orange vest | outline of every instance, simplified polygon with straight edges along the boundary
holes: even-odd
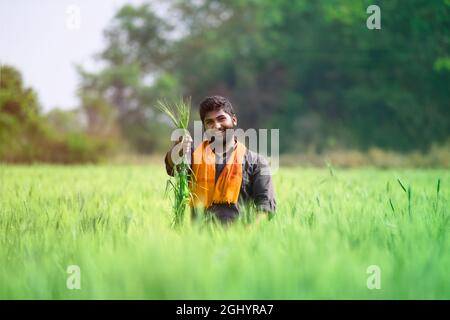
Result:
[[[246,148],[242,143],[238,142],[223,169],[216,182],[215,179],[215,165],[216,163],[215,154],[209,146],[209,142],[205,139],[196,149],[193,154],[192,161],[192,176],[190,185],[193,196],[191,200],[191,206],[195,207],[200,206],[207,208],[214,204],[236,204],[238,199],[242,182],[242,166],[244,159]]]

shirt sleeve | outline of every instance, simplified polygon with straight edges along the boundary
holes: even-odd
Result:
[[[168,160],[169,153],[166,153],[166,155],[164,159],[166,171],[169,176],[174,176],[174,171],[173,173],[174,169],[172,165],[171,167]]]
[[[274,189],[272,181],[272,177],[269,165],[266,159],[258,154],[257,159],[252,175],[253,182],[252,185],[252,196],[258,211],[264,211],[272,213],[275,213],[276,209],[276,202]]]

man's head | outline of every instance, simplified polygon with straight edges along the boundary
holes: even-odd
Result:
[[[210,128],[212,123],[211,120],[213,120],[220,115],[224,115],[225,118],[234,125],[238,124],[237,123],[237,119],[233,109],[232,105],[229,100],[221,96],[211,96],[204,99],[200,104],[200,117],[205,128],[206,129]]]
[[[205,130],[220,131],[224,137],[227,130],[228,129],[233,129],[237,124],[237,118],[234,112],[233,108],[231,104],[226,98],[219,96],[213,96],[205,98],[201,103],[200,106],[200,116]]]

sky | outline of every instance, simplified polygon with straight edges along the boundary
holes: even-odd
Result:
[[[0,63],[14,66],[21,72],[26,86],[34,88],[38,95],[42,110],[46,112],[56,107],[63,109],[72,109],[78,105],[76,92],[79,79],[74,65],[81,64],[91,70],[96,68],[99,64],[95,62],[94,55],[104,48],[103,31],[119,8],[128,3],[135,4],[143,3],[143,0],[44,0],[37,1],[29,0],[21,0],[5,1],[1,0],[0,5]]]

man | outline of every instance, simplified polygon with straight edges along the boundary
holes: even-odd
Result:
[[[194,209],[200,206],[206,209],[206,214],[212,214],[224,223],[231,222],[237,218],[244,205],[252,202],[257,208],[256,218],[258,223],[261,219],[267,219],[268,214],[275,212],[276,203],[272,181],[267,161],[260,155],[246,148],[242,143],[238,142],[233,132],[237,124],[237,117],[230,102],[226,98],[219,96],[212,96],[206,98],[200,105],[200,118],[208,137],[194,150],[192,144],[192,139],[187,135],[174,144],[165,157],[166,172],[173,177],[174,162],[171,156],[174,148],[180,149],[182,154],[191,151],[191,167],[192,171],[190,188],[194,196],[191,205]]]

